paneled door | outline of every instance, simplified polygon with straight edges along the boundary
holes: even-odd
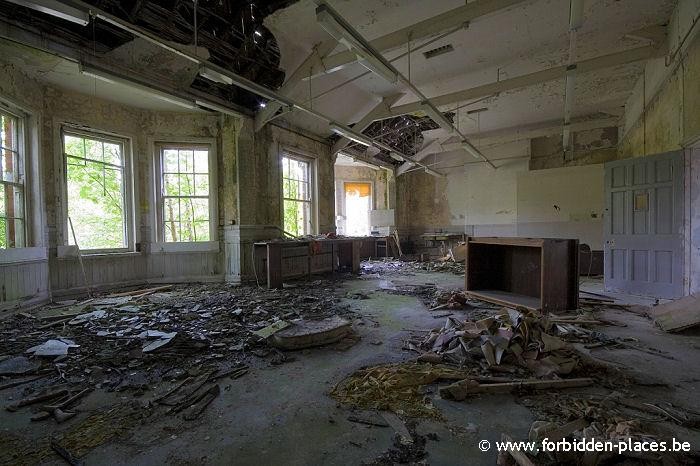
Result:
[[[680,151],[656,155],[616,161],[605,164],[605,188],[604,277],[606,290],[666,298],[675,298],[683,295],[683,265],[684,261],[683,244],[684,213],[683,156]]]

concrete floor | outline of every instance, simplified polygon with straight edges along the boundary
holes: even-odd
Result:
[[[220,464],[353,465],[372,460],[392,446],[393,429],[367,426],[347,421],[350,408],[338,404],[326,394],[337,383],[360,367],[415,358],[415,353],[402,350],[402,343],[411,330],[426,329],[442,325],[443,319],[434,319],[425,306],[415,297],[392,294],[382,290],[405,284],[434,284],[446,289],[462,287],[463,277],[445,273],[416,272],[413,276],[364,277],[343,282],[340,293],[363,292],[370,298],[344,300],[360,313],[368,316],[363,325],[355,325],[362,341],[345,351],[321,348],[293,353],[295,360],[278,366],[258,365],[241,379],[220,381],[222,391],[197,421],[183,421],[180,416],[161,416],[134,427],[119,441],[111,441],[93,450],[84,458],[87,464],[145,465],[158,464]],[[514,438],[525,438],[535,415],[510,395],[484,396],[469,402],[447,402],[433,392],[433,402],[445,415],[446,421],[418,420],[417,431],[422,434],[436,433],[438,440],[427,440],[428,465],[495,464],[496,452],[482,453],[477,446],[479,439],[499,440],[503,432]],[[697,391],[700,387],[700,339],[696,336],[671,336],[654,327],[648,319],[616,310],[605,317],[627,323],[628,327],[605,327],[604,331],[615,336],[634,336],[643,344],[670,352],[675,359],[666,359],[631,349],[595,350],[590,354],[665,379],[672,388],[644,387],[647,395],[697,408]],[[0,421],[5,427],[38,436],[51,426],[32,424],[26,419],[0,414]],[[131,395],[94,393],[81,406],[81,411],[131,399]],[[696,430],[685,434],[696,450],[700,444]],[[56,456],[46,464],[63,464]],[[138,401],[144,403],[154,394],[148,393]],[[588,290],[595,289],[595,284],[587,284]],[[456,311],[456,318],[467,317]]]

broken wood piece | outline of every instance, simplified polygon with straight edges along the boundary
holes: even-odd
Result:
[[[68,407],[76,401],[93,391],[94,388],[88,387],[75,394],[71,396],[65,400],[55,405],[51,405],[45,406],[42,409],[46,411],[51,412],[58,409],[64,409]]]
[[[402,420],[395,414],[391,412],[386,411],[382,411],[380,414],[384,419],[396,432],[406,443],[413,443],[413,439],[410,433]]]
[[[464,400],[470,395],[478,393],[508,393],[520,389],[532,389],[536,390],[549,389],[558,389],[578,387],[593,385],[593,378],[575,378],[573,379],[549,380],[522,380],[502,383],[482,384],[473,379],[465,379],[439,389],[439,393],[443,398],[458,401]]]
[[[107,296],[111,298],[116,297],[126,297],[124,296],[140,297],[160,291],[166,290],[172,288],[172,285],[162,285],[164,286],[159,286],[151,288],[133,290],[119,293],[111,294]]]
[[[201,392],[201,393],[194,398],[192,403],[186,411],[183,416],[185,420],[195,420],[204,410],[220,393],[220,388],[218,384],[214,384]]]
[[[651,312],[657,325],[663,330],[667,332],[675,332],[687,329],[700,324],[700,297],[690,295],[683,298],[664,304],[659,305],[652,308]]]
[[[364,417],[354,416],[356,415],[351,415],[347,417],[348,421],[352,422],[371,426],[382,427],[388,427],[391,425],[386,422],[381,421],[377,419],[372,419]]]
[[[588,427],[589,423],[585,418],[580,418],[560,426],[554,423],[537,421],[531,426],[529,440],[532,441],[540,441],[546,438],[550,441],[556,442],[576,432]]]
[[[82,466],[83,464],[82,460],[81,460],[59,444],[56,440],[52,438],[50,444],[51,448],[69,464],[72,466]]]
[[[46,401],[66,396],[69,392],[65,389],[63,389],[58,391],[36,396],[23,399],[13,404],[6,406],[6,410],[13,412],[22,407]]]

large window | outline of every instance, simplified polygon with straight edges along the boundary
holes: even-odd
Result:
[[[214,205],[212,200],[211,183],[210,154],[209,145],[162,145],[160,149],[160,212],[162,239],[166,242],[199,242],[212,240],[214,225],[210,220],[216,216],[211,212]]]
[[[283,175],[282,179],[283,203],[283,214],[284,230],[296,236],[308,235],[313,233],[313,220],[312,216],[313,208],[313,181],[310,161],[285,155],[282,159]]]
[[[124,140],[108,136],[76,131],[64,127],[62,135],[66,169],[67,203],[67,244],[75,244],[73,232],[80,248],[84,250],[118,250],[128,248],[129,244],[127,207],[128,203],[127,188],[125,180],[126,157]]]
[[[24,160],[21,141],[22,133],[22,119],[0,107],[0,161],[2,177],[0,181],[0,248],[16,248],[25,246],[25,191]]]

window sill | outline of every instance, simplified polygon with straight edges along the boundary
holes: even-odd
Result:
[[[210,241],[206,242],[161,242],[152,244],[151,252],[155,254],[162,253],[180,253],[203,252],[219,252],[220,249],[218,241]]]
[[[84,250],[80,252],[83,259],[91,259],[115,257],[125,257],[141,255],[141,252],[136,251],[124,250],[104,251],[106,250],[96,251]],[[73,260],[78,258],[78,248],[75,246],[69,245],[57,246],[57,257],[60,259]]]
[[[16,248],[0,249],[0,264],[7,264],[27,262],[33,262],[47,260],[47,256],[46,249],[42,247],[25,247],[23,248]]]

